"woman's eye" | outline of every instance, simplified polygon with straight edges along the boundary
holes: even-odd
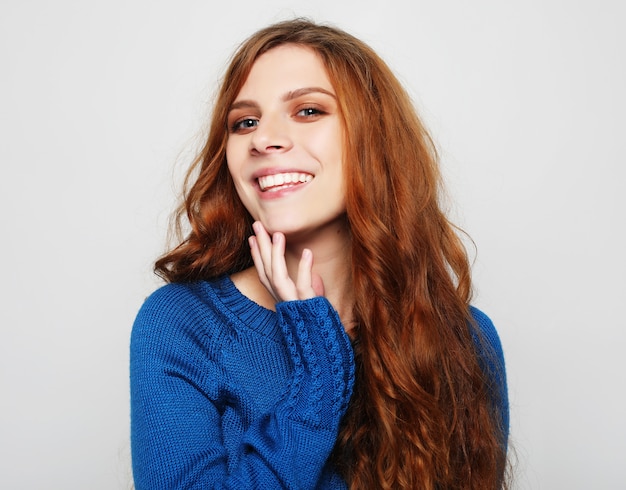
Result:
[[[313,107],[305,107],[307,108],[300,109],[296,114],[296,116],[301,117],[307,117],[305,118],[317,116],[323,114],[323,111],[317,108]]]
[[[248,130],[254,128],[258,125],[258,119],[246,118],[238,120],[232,125],[231,130],[233,132],[239,132]]]

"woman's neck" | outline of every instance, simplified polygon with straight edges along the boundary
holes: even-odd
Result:
[[[313,255],[313,273],[321,278],[324,288],[324,295],[337,311],[347,331],[353,326],[352,314],[354,301],[351,277],[351,239],[346,226],[343,222],[334,226],[330,226],[323,230],[319,230],[310,237],[298,239],[287,237],[287,245],[285,255],[287,269],[291,278],[295,281],[302,252],[306,248],[311,250]]]

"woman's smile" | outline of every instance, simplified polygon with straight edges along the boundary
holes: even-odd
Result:
[[[264,176],[257,179],[259,187],[262,192],[275,192],[287,188],[296,186],[310,182],[313,178],[312,175],[306,173],[288,172]]]

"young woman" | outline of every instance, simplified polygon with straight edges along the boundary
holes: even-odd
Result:
[[[156,262],[156,271],[169,283],[149,297],[136,318],[131,341],[131,397],[133,469],[136,489],[193,488],[322,488],[493,489],[503,487],[508,427],[508,403],[501,345],[490,319],[470,305],[470,272],[465,250],[439,206],[440,178],[433,146],[405,91],[386,65],[367,45],[340,30],[299,19],[273,25],[254,34],[237,51],[226,73],[215,105],[209,137],[189,174],[185,201],[177,216],[188,221],[191,229],[180,244]]]

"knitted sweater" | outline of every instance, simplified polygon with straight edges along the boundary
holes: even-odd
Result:
[[[137,316],[131,338],[131,438],[133,469],[136,490],[191,489],[341,489],[347,487],[327,462],[336,440],[339,424],[351,396],[354,379],[354,360],[350,343],[336,312],[324,297],[278,303],[274,312],[261,307],[240,293],[227,276],[214,281],[189,284],[169,284],[156,291],[145,302]],[[496,362],[503,364],[501,346],[493,325],[485,315],[474,309],[473,313],[484,337],[496,353]],[[506,403],[506,386],[503,374],[498,382]],[[508,407],[505,403],[501,409],[508,425]]]

